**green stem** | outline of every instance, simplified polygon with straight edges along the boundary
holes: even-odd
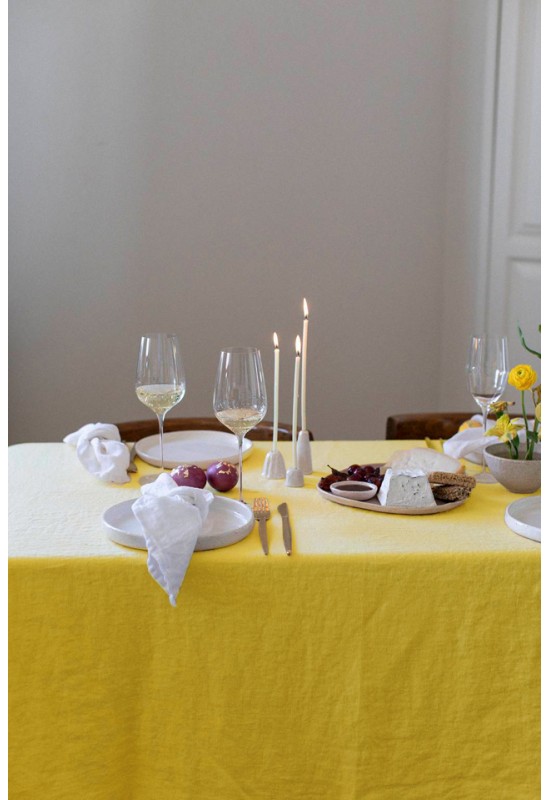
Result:
[[[529,445],[528,450],[526,456],[526,460],[532,460],[535,446],[538,441],[538,431],[539,423],[535,416],[534,426],[532,434],[529,441]]]
[[[521,390],[521,400],[523,417],[525,426],[526,438],[526,453],[525,460],[531,460],[532,456],[529,455],[531,450],[531,443],[529,433],[528,423],[526,410],[525,403],[525,391]]]
[[[534,350],[529,347],[526,342],[522,330],[518,324],[517,329],[519,334],[520,340],[523,346],[527,351],[541,359],[541,353]],[[540,331],[540,325],[539,327],[539,333]]]
[[[525,460],[532,460],[533,458],[534,447],[538,439],[538,419],[534,418],[533,432],[529,431],[525,403],[525,392],[521,391],[522,399],[522,408],[526,433],[526,453]]]

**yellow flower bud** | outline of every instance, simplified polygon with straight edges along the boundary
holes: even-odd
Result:
[[[514,367],[510,372],[508,378],[508,383],[518,390],[523,391],[530,389],[537,382],[537,373],[528,365],[521,364]]]
[[[494,414],[503,414],[507,413],[508,407],[514,405],[514,401],[497,401],[489,404],[489,413]]]

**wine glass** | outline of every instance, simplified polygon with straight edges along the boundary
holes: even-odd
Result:
[[[258,349],[250,347],[237,347],[221,350],[213,398],[213,408],[217,419],[237,436],[239,455],[239,499],[243,503],[242,486],[242,449],[244,435],[263,419],[267,410],[267,394],[260,353]]]
[[[175,334],[156,333],[142,336],[139,351],[135,386],[138,399],[157,415],[159,426],[160,454],[161,470],[164,470],[163,433],[164,419],[167,412],[183,399],[186,386],[179,341]],[[142,479],[142,483],[150,482],[155,479],[156,474]]]
[[[487,417],[490,404],[497,401],[502,395],[505,389],[508,370],[508,350],[507,337],[489,334],[483,334],[471,338],[467,368],[469,390],[482,411],[483,419],[483,433],[487,427]],[[492,483],[497,481],[486,469],[485,451],[482,455],[482,470],[476,477],[477,481],[484,483]]]

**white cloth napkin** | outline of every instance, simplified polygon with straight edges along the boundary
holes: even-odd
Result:
[[[459,432],[443,443],[443,451],[447,454],[456,458],[465,458],[473,463],[482,464],[482,453],[483,449],[490,445],[500,443],[500,439],[495,436],[483,436],[483,417],[480,415],[474,415],[468,422],[476,421],[480,423],[481,427],[468,428]],[[518,430],[518,435],[520,442],[525,443],[526,440],[525,429]],[[487,428],[489,429],[494,426],[495,420],[489,420]],[[530,430],[532,427],[532,421],[528,419],[528,423]],[[519,418],[519,424],[523,426],[523,420]]]
[[[170,603],[174,606],[200,532],[206,520],[213,495],[210,491],[188,487],[179,487],[170,475],[163,473],[152,483],[141,487],[142,496],[132,505],[133,513],[142,526],[148,551],[148,568],[151,575],[168,594]]]
[[[479,422],[481,427],[471,427],[459,432],[443,443],[443,449],[444,453],[457,459],[464,458],[478,464],[482,464],[482,452],[485,447],[494,444],[499,443],[499,438],[495,436],[485,436],[483,430],[483,419],[482,415],[474,415],[469,421]],[[488,427],[492,427],[495,422],[490,422]]]
[[[114,424],[104,423],[90,423],[65,437],[63,441],[71,445],[75,445],[77,456],[85,468],[93,475],[103,480],[118,483],[125,483],[129,481],[128,470],[130,462],[130,455],[128,447],[122,442],[118,428]]]

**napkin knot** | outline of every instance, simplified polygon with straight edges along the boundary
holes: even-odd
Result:
[[[64,437],[63,441],[76,447],[77,457],[86,469],[93,475],[103,480],[118,483],[125,483],[129,481],[128,470],[130,462],[130,455],[127,445],[122,442],[118,428],[114,424],[104,423],[91,423],[83,426],[78,430]]]

